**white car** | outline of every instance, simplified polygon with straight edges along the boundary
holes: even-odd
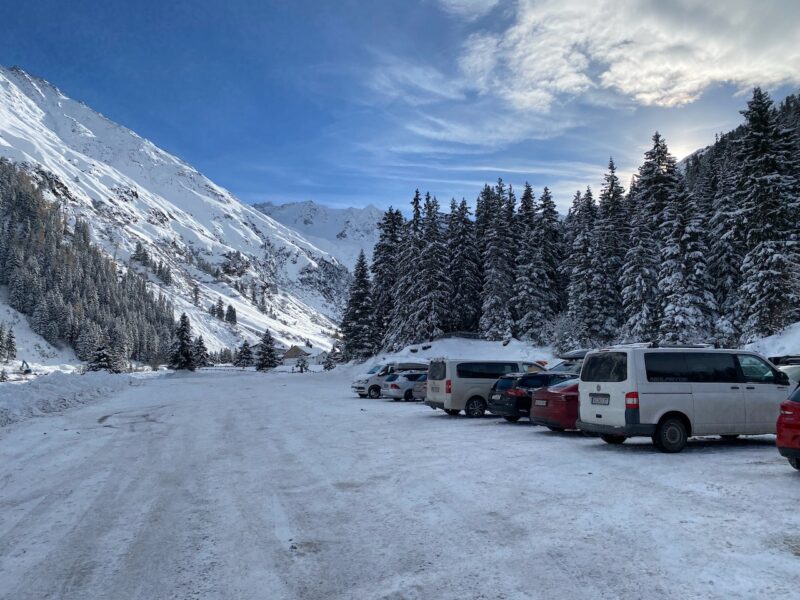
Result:
[[[414,401],[414,388],[416,384],[426,373],[422,371],[409,371],[407,372],[393,373],[387,377],[382,385],[381,393],[382,397],[390,398],[395,400]]]
[[[604,348],[587,354],[580,374],[579,389],[580,414],[577,425],[581,430],[599,434],[608,444],[620,444],[629,437],[650,436],[655,446],[663,452],[680,452],[692,435],[718,435],[728,439],[743,435],[774,434],[781,403],[787,398],[790,390],[790,378],[756,353],[742,350],[725,350],[708,347],[655,347],[647,345]]]
[[[351,385],[352,391],[362,398],[369,397],[375,399],[381,398],[382,386],[386,378],[394,372],[417,370],[423,371],[428,368],[427,363],[409,362],[393,362],[391,363],[379,363],[372,366],[368,372],[355,380]]]

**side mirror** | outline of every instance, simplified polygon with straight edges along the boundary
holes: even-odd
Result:
[[[779,385],[790,385],[790,379],[788,375],[784,372],[782,371],[777,371],[777,373],[776,380]]]

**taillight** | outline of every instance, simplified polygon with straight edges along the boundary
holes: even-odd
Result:
[[[639,397],[638,392],[629,392],[625,394],[625,405],[626,409],[639,409]]]
[[[390,387],[392,388],[390,389],[400,389],[398,385],[393,383]]]
[[[449,380],[446,380],[445,388],[445,392],[448,394],[452,393],[452,381],[448,379]]]
[[[523,397],[527,396],[527,392],[525,390],[519,389],[513,388],[515,389],[511,389],[506,392],[508,396],[515,397]]]

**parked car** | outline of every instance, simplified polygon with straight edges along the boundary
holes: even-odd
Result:
[[[577,376],[580,372],[585,357],[589,350],[583,349],[560,354],[557,358],[560,359],[548,365],[546,369],[551,372],[556,372],[571,373]]]
[[[786,457],[791,465],[796,469],[800,471],[800,386],[796,386],[786,402],[781,404],[776,427],[777,440],[776,441],[778,449],[781,455]]]
[[[491,389],[487,409],[492,414],[501,416],[508,421],[515,422],[524,417],[528,417],[530,412],[532,395],[535,390],[563,381],[576,378],[573,374],[565,373],[539,372],[537,373],[517,373],[506,375],[497,380]]]
[[[384,397],[393,399],[396,401],[400,400],[409,401],[413,401],[413,389],[416,383],[426,373],[418,371],[407,371],[405,372],[398,372],[387,376],[382,386],[381,395]]]
[[[426,399],[427,381],[427,372],[422,374],[413,387],[413,391],[412,395],[414,400],[420,401],[424,401]]]
[[[388,375],[396,372],[414,370],[425,370],[429,367],[427,363],[415,362],[394,362],[392,363],[380,363],[372,366],[368,372],[354,381],[351,386],[352,391],[363,398],[368,396],[374,399],[380,398],[383,383]]]
[[[658,449],[664,452],[680,452],[692,435],[720,435],[725,438],[734,438],[740,435],[773,434],[780,404],[789,394],[789,377],[757,353],[737,350],[725,350],[705,347],[661,348],[640,345],[605,349],[588,353],[581,371],[579,387],[580,415],[577,425],[582,430],[599,434],[607,443],[622,444],[628,437],[649,436]]]
[[[432,361],[428,370],[428,386],[425,404],[434,409],[441,409],[450,415],[458,415],[462,409],[468,417],[479,417],[485,414],[492,385],[502,376],[511,373],[543,370],[541,365],[525,361],[478,361],[441,359]]]
[[[579,414],[579,402],[578,379],[573,376],[569,379],[559,382],[554,385],[537,390],[533,393],[530,415],[530,419],[533,424],[545,426],[553,431],[563,431],[567,429],[575,429]]]

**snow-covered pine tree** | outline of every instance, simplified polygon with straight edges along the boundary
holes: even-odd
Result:
[[[367,262],[363,250],[359,253],[354,270],[354,277],[350,288],[348,300],[341,326],[343,341],[343,352],[347,360],[362,360],[372,355],[376,351],[377,341],[374,336],[374,316],[371,295],[371,287]]]
[[[234,366],[242,368],[253,366],[254,362],[253,350],[247,340],[244,340],[238,349],[236,358],[234,362]]]
[[[395,304],[395,293],[399,274],[398,269],[402,238],[405,220],[400,211],[389,207],[378,226],[380,233],[379,239],[374,248],[371,268],[372,274],[372,297],[375,319],[375,338],[382,341],[390,326]]]
[[[107,338],[104,335],[99,341],[93,352],[90,360],[86,367],[87,371],[95,372],[104,370],[113,373],[121,373],[121,367],[119,359],[113,351]]]
[[[586,191],[581,197],[580,192],[576,193],[571,223],[572,233],[572,244],[570,252],[570,267],[567,294],[568,301],[567,312],[569,320],[572,325],[572,347],[591,347],[596,344],[600,334],[601,315],[597,309],[598,298],[593,287],[595,280],[593,265],[594,228],[597,216],[597,209],[591,189],[587,187]]]
[[[0,322],[0,363],[5,362],[6,344],[6,337],[4,324]]]
[[[631,201],[633,209],[631,233],[620,280],[625,321],[622,338],[626,341],[649,341],[657,339],[659,334],[661,300],[659,295],[658,278],[661,242],[658,224],[662,218],[665,207],[676,192],[679,178],[674,157],[670,154],[663,138],[657,131],[652,138],[653,146],[645,154],[645,160],[638,170]]]
[[[481,291],[477,245],[475,237],[475,225],[470,216],[470,210],[464,198],[457,205],[454,198],[450,206],[450,212],[447,218],[446,241],[446,260],[450,283],[448,317],[448,330],[456,332],[477,332],[480,311],[480,295]]]
[[[666,343],[704,343],[709,341],[712,317],[715,313],[715,304],[706,267],[707,248],[704,234],[703,211],[698,207],[694,198],[685,191],[683,184],[679,182],[671,199],[665,204],[660,225],[660,237],[663,241],[660,253],[661,259],[658,284],[662,302],[659,341]]]
[[[15,335],[13,329],[10,328],[6,334],[5,349],[5,361],[8,362],[15,360],[17,356],[17,351],[16,340]]]
[[[257,371],[266,371],[275,368],[280,364],[275,347],[274,340],[270,331],[266,329],[262,337],[256,351],[256,360],[255,365]]]
[[[481,317],[479,323],[480,332],[487,340],[503,340],[510,339],[512,335],[513,323],[510,307],[510,300],[514,292],[513,283],[514,260],[510,254],[509,237],[509,228],[513,227],[513,221],[508,221],[508,208],[509,204],[508,191],[500,178],[490,198],[486,198],[487,221],[485,227],[482,262],[484,275],[481,297]]]
[[[169,361],[170,368],[177,370],[185,370],[194,371],[196,367],[194,360],[193,344],[190,320],[186,313],[182,313],[175,330],[174,342],[170,350]]]
[[[300,373],[305,373],[309,369],[309,365],[308,361],[306,357],[301,357],[297,359],[296,366]]]
[[[215,314],[219,320],[225,320],[225,306],[222,297],[220,296],[217,301],[216,306]]]
[[[531,339],[536,334],[533,330],[540,321],[539,316],[541,308],[538,304],[536,296],[537,289],[541,284],[541,263],[536,259],[540,254],[540,248],[534,232],[537,219],[535,201],[532,187],[526,182],[515,219],[513,236],[518,242],[514,279],[514,292],[511,302],[512,315],[514,319],[514,334],[521,339]]]
[[[4,369],[0,369],[0,383],[4,383],[8,381],[9,378],[7,373],[5,369],[3,368]]]
[[[323,363],[323,370],[327,371],[331,371],[336,367],[336,363],[332,352],[329,352],[326,356]]]
[[[447,250],[440,221],[439,204],[436,198],[426,194],[422,223],[423,252],[418,258],[414,274],[418,279],[418,296],[409,298],[410,308],[410,320],[415,329],[412,341],[431,339],[440,336],[446,331],[449,319],[451,281],[448,269]]]
[[[746,109],[742,114],[746,117],[745,131],[740,143],[740,156],[741,166],[736,183],[736,197],[746,228],[745,242],[747,251],[743,263],[738,310],[742,331],[742,341],[747,342],[776,333],[798,318],[798,253],[796,229],[800,188],[797,152],[787,131],[778,125],[769,94],[756,87]]]
[[[195,367],[197,368],[209,366],[210,362],[210,357],[202,335],[194,339],[192,346],[193,359]]]
[[[387,349],[398,349],[414,341],[417,333],[416,324],[411,321],[411,302],[420,296],[421,288],[421,283],[416,267],[424,249],[423,230],[420,192],[417,189],[411,202],[412,208],[411,217],[404,226],[403,235],[397,266],[398,277],[393,294],[395,300],[389,327],[383,340],[383,347]]]
[[[225,322],[235,325],[237,324],[237,314],[235,308],[229,304],[225,312]]]
[[[597,328],[597,341],[603,344],[611,343],[618,335],[623,319],[620,279],[626,248],[628,224],[624,210],[624,191],[616,174],[615,162],[610,158],[599,198],[597,220],[593,230],[591,258],[591,268],[594,279],[592,285],[594,292],[599,301],[595,304]]]

